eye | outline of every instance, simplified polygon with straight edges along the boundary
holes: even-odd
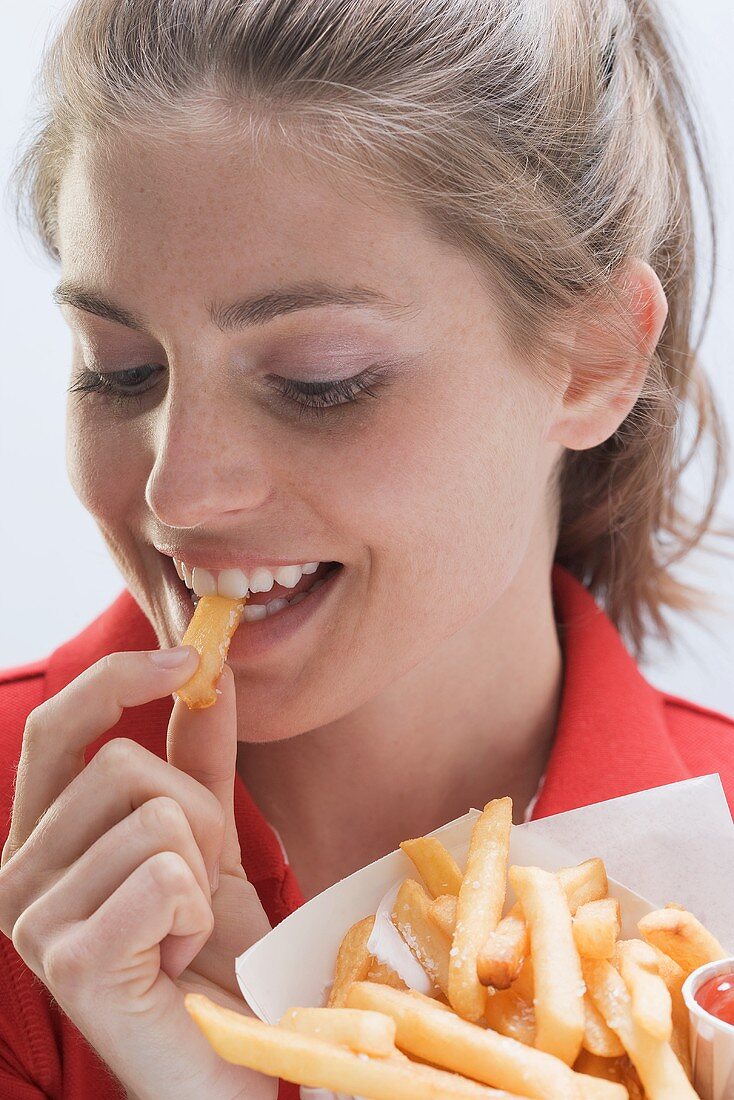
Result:
[[[307,412],[323,415],[328,408],[357,402],[366,396],[377,397],[377,389],[386,382],[387,369],[380,365],[376,365],[350,378],[325,381],[299,381],[272,375],[268,376],[268,380],[282,397],[300,407],[300,415]]]
[[[106,373],[91,371],[85,368],[76,373],[67,393],[76,393],[82,396],[89,393],[98,393],[111,399],[122,403],[129,402],[141,397],[154,387],[145,385],[154,373],[163,369],[154,365],[142,365],[122,371]]]

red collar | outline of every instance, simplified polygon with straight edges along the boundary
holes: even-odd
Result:
[[[596,603],[586,588],[565,569],[556,564],[552,573],[553,598],[564,663],[564,681],[556,734],[544,785],[532,816],[536,818],[686,778],[689,774],[673,745],[666,726],[661,695],[644,679],[609,618]],[[52,696],[102,656],[115,651],[157,648],[154,630],[127,587],[85,630],[50,654],[46,677],[46,697]],[[235,782],[235,812],[245,871],[257,889],[272,924],[280,920],[304,900],[286,863],[279,843],[237,774]],[[160,757],[166,759],[166,732],[173,701],[169,697],[125,712],[117,725],[87,748],[87,762],[105,742],[119,736],[129,736]]]
[[[688,778],[690,774],[672,742],[665,718],[663,696],[643,676],[610,619],[596,603],[589,591],[568,571],[556,563],[552,576],[556,623],[563,653],[564,679],[556,733],[543,787],[532,815],[533,819]]]

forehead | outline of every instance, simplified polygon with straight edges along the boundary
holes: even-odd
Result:
[[[257,155],[244,139],[230,146],[198,139],[157,145],[151,140],[132,137],[101,148],[89,144],[76,147],[62,178],[59,197],[59,247],[64,273],[104,282],[131,295],[156,288],[162,294],[190,292],[216,298],[218,287],[225,298],[234,285],[253,288],[316,278],[375,284],[401,302],[424,296],[438,257],[448,247],[430,232],[409,205],[389,207],[377,191],[346,175],[335,177],[316,170],[310,160],[283,145],[261,143]]]

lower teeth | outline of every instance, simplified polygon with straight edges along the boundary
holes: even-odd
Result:
[[[270,615],[279,613],[288,606],[294,606],[302,601],[312,592],[316,591],[330,576],[339,566],[335,566],[323,577],[319,579],[306,591],[302,591],[291,599],[279,598],[270,601],[266,604],[245,604],[243,619],[247,621],[256,621],[261,620]],[[191,592],[194,608],[198,607],[199,596]]]

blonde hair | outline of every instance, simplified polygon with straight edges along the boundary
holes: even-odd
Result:
[[[638,257],[654,267],[667,297],[669,314],[636,405],[611,437],[586,451],[565,451],[553,481],[559,518],[556,558],[593,591],[640,658],[647,632],[672,642],[664,608],[693,611],[704,593],[675,579],[669,570],[709,532],[725,475],[726,434],[696,353],[711,307],[716,246],[711,186],[682,65],[653,0],[237,0],[78,0],[47,47],[39,75],[42,110],[11,176],[19,219],[30,225],[55,261],[58,182],[77,139],[106,142],[115,131],[144,127],[163,142],[196,131],[228,141],[244,126],[257,144],[272,131],[336,169],[352,168],[387,193],[421,208],[433,229],[468,254],[500,294],[500,308],[512,345],[528,351],[541,345],[565,311],[613,290],[612,275],[627,257]],[[712,239],[712,275],[698,342],[691,335],[696,258],[687,140],[701,177]],[[712,485],[698,520],[689,518],[681,506],[681,476],[709,432],[714,444]],[[683,426],[687,414],[693,416],[694,439],[684,455]]]

